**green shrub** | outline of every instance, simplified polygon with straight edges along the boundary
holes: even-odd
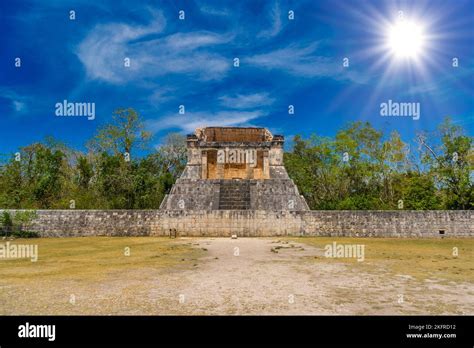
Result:
[[[6,227],[11,227],[13,226],[13,222],[10,213],[6,211],[3,211],[2,215],[0,218],[0,226],[5,228]]]
[[[0,217],[0,234],[3,235],[8,235],[12,232],[13,228],[13,222],[10,213],[6,211],[3,211],[2,215]]]
[[[11,236],[18,238],[37,238],[39,237],[38,233],[30,231],[26,231],[19,229],[18,230],[14,230],[11,234]]]
[[[17,211],[12,217],[10,213],[4,210],[0,217],[0,233],[7,236],[11,235],[11,236],[19,238],[34,238],[40,236],[35,232],[29,231],[31,223],[37,216],[36,211],[29,210],[25,211]]]

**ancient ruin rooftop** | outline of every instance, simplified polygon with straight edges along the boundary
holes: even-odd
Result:
[[[276,138],[283,140],[281,136],[273,136],[269,130],[265,128],[255,127],[208,127],[204,128],[200,128],[196,129],[195,134],[187,137],[194,137],[201,142],[211,142],[226,143],[230,142],[247,143],[269,142]]]

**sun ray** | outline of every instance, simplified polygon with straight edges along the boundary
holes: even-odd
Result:
[[[410,88],[416,86],[433,84],[433,78],[446,71],[446,59],[450,59],[443,51],[443,45],[450,44],[448,39],[460,33],[456,30],[457,24],[443,22],[444,14],[426,2],[414,3],[409,4],[396,2],[384,7],[378,7],[373,3],[364,2],[358,7],[350,6],[346,3],[339,3],[341,13],[347,13],[349,18],[353,19],[344,24],[348,32],[355,31],[362,33],[359,49],[351,52],[350,57],[360,65],[370,62],[365,74],[367,80],[373,86],[361,114],[351,116],[365,118],[370,117],[369,112],[374,112],[374,105],[379,105],[379,97],[394,87],[407,86],[406,93],[394,97],[410,97],[421,98],[427,95],[411,93]],[[355,84],[342,92],[335,99],[338,103],[329,107],[330,111],[337,111],[339,105],[349,101],[354,92],[359,86]],[[361,27],[360,22],[366,23]]]

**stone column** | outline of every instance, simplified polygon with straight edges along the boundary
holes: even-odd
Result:
[[[207,179],[208,175],[207,158],[207,152],[206,150],[202,150],[201,153],[201,179]]]
[[[217,156],[216,167],[216,178],[219,179],[223,179],[224,177],[224,170],[225,162],[226,162],[223,158],[220,162],[219,159],[219,152]],[[217,150],[220,151],[218,150],[222,151],[222,149]]]
[[[269,151],[267,150],[266,149],[263,153],[263,177],[264,179],[268,179],[270,178],[270,174],[269,157]]]
[[[253,179],[254,177],[254,168],[247,157],[246,158],[245,156],[246,174],[246,178],[249,179]],[[257,160],[257,156],[255,154],[255,161]],[[245,155],[247,156],[247,154]]]
[[[225,164],[223,163],[218,163],[216,167],[216,175],[218,179],[224,179],[224,168]]]
[[[201,153],[199,148],[197,136],[192,134],[187,136],[187,162],[184,178],[191,179],[199,179],[201,176]]]
[[[246,163],[246,179],[253,179],[253,169],[249,163]]]
[[[271,147],[269,156],[270,158],[270,165],[273,166],[282,166],[283,164],[283,152],[284,154],[283,148],[284,140],[283,136],[279,135],[275,135],[271,143]]]

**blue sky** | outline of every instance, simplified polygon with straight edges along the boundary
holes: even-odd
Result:
[[[450,116],[472,136],[474,128],[474,1],[358,1],[354,0],[270,1],[24,1],[0,2],[1,43],[0,58],[0,153],[7,153],[51,135],[78,149],[84,149],[84,144],[102,124],[110,122],[113,109],[130,106],[139,112],[154,135],[152,145],[158,145],[168,131],[191,133],[197,126],[264,126],[289,138],[296,134],[307,136],[313,133],[331,136],[348,122],[362,120],[386,131],[397,130],[405,140],[411,140],[417,131],[434,129],[445,116]],[[387,28],[396,21],[402,10],[404,18],[423,27],[425,44],[415,58],[395,58],[387,44]],[[95,103],[96,116],[93,121],[83,117],[56,117],[55,104],[63,101]],[[419,121],[408,117],[381,117],[380,104],[388,101],[420,103],[421,113]],[[185,115],[178,114],[179,105],[185,105]],[[179,10],[185,10],[185,20],[179,20]],[[295,114],[288,114],[288,105],[294,105]],[[452,67],[453,57],[458,58],[459,67]],[[130,58],[130,67],[124,67],[124,58]],[[234,58],[240,58],[240,67],[234,67]],[[349,67],[343,67],[343,58],[349,58]],[[15,67],[15,60],[21,57],[21,67]],[[294,11],[294,20],[288,19],[289,11]],[[75,20],[70,19],[70,10],[75,11]]]

